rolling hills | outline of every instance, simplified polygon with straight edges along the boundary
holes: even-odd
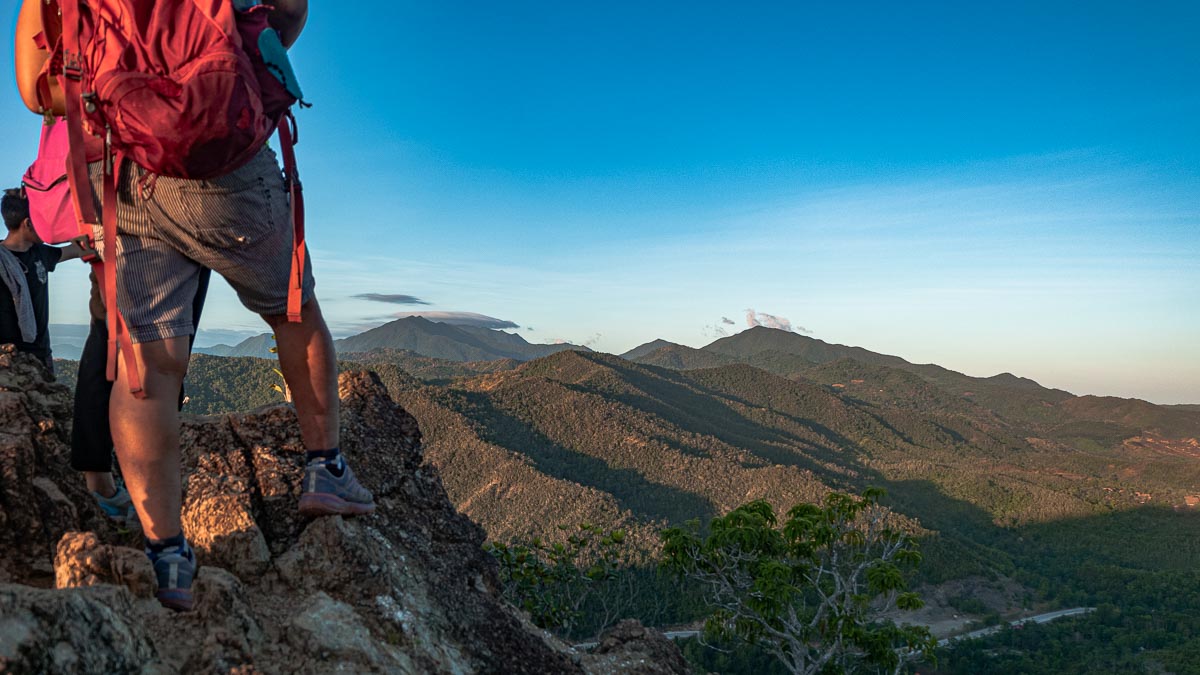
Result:
[[[945,513],[971,513],[972,529],[1011,528],[1072,518],[1086,518],[1151,504],[1191,510],[1200,489],[1200,413],[1187,406],[1157,406],[1141,401],[1074,395],[1010,375],[976,379],[951,370],[760,327],[698,349],[657,341],[626,354],[632,358],[561,349],[540,358],[466,359],[497,353],[515,354],[525,342],[512,334],[486,337],[414,317],[389,324],[363,340],[341,343],[344,367],[361,363],[379,372],[393,396],[422,422],[427,453],[441,467],[450,497],[495,537],[557,536],[557,524],[577,519],[650,531],[662,524],[718,514],[751,499],[766,498],[782,509],[832,489],[855,490],[872,483],[890,487],[894,505],[927,527],[953,535],[956,521]],[[205,413],[248,408],[279,399],[271,360],[195,355],[188,379],[188,412]],[[382,345],[384,335],[417,340],[431,354]]]
[[[1185,439],[1198,435],[1200,415],[1184,408],[1076,397],[1014,377],[973,378],[933,366],[914,366],[900,359],[828,346],[806,353],[830,360],[772,372],[763,366],[798,362],[791,335],[760,328],[749,332],[757,349],[735,350],[727,340],[721,354],[667,344],[643,351],[637,362],[599,353],[564,351],[534,360],[453,361],[388,349],[342,355],[380,371],[393,396],[424,423],[427,452],[443,467],[451,498],[499,539],[536,533],[550,538],[567,512],[600,523],[673,522],[716,514],[752,498],[766,498],[782,508],[832,489],[856,489],[868,484],[892,485],[893,499],[921,522],[940,520],[927,512],[929,495],[977,508],[992,525],[1015,526],[1132,508],[1146,501],[1181,506],[1200,484],[1200,470]],[[189,386],[198,413],[230,405],[227,391],[259,391],[247,404],[272,395],[269,361],[258,366],[259,384],[239,383],[220,363],[197,356],[189,380],[214,384]],[[720,365],[692,369],[666,368],[650,363],[669,353],[699,356],[695,362]],[[1021,404],[984,405],[1002,395]],[[1037,415],[1021,414],[1037,402]]]
[[[1129,399],[1075,395],[1008,374],[979,379],[939,367],[760,327],[698,349],[656,340],[621,356],[561,348],[532,359],[515,336],[496,337],[407,320],[391,329],[404,340],[342,342],[342,367],[376,370],[391,395],[420,421],[425,454],[438,468],[451,501],[497,539],[562,541],[568,528],[584,522],[627,529],[637,546],[652,548],[661,525],[711,517],[752,499],[766,499],[779,508],[819,498],[830,490],[859,490],[871,484],[888,488],[888,501],[923,538],[925,582],[999,578],[1016,581],[1031,602],[1081,604],[1109,602],[1142,623],[1155,620],[1145,598],[1169,593],[1200,561],[1200,407],[1162,406]],[[193,356],[185,412],[206,413],[249,408],[279,399],[272,359]],[[71,362],[62,362],[62,381],[71,382]],[[1190,595],[1180,603],[1200,606]]]

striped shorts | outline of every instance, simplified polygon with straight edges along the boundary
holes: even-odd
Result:
[[[190,335],[193,331],[192,307],[202,267],[211,269],[226,278],[247,310],[265,316],[286,314],[293,236],[288,193],[274,151],[265,146],[249,163],[223,176],[208,180],[190,180],[158,176],[142,185],[146,171],[131,161],[125,161],[118,184],[116,261],[117,301],[134,342],[146,342]],[[303,303],[312,299],[314,284],[310,261],[306,255],[303,288]],[[89,167],[97,196],[102,195],[102,163],[96,162]],[[98,228],[94,234],[98,242],[104,238]]]

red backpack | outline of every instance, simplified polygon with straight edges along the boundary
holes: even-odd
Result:
[[[294,249],[288,304],[288,320],[300,321],[301,284],[305,254],[302,198],[294,158],[295,123],[289,109],[301,96],[277,33],[266,22],[270,8],[254,0],[45,0],[59,5],[60,14],[43,8],[43,32],[34,39],[51,54],[38,78],[38,98],[43,110],[52,110],[51,77],[63,90],[70,150],[66,167],[81,235],[91,236],[93,224],[102,224],[105,248],[115,241],[117,182],[123,160],[130,159],[155,175],[201,180],[228,173],[252,159],[277,128],[293,207]],[[116,266],[93,259],[108,308],[109,334],[108,379],[115,379],[117,344],[121,343],[133,393],[143,396],[126,326],[116,306]],[[97,219],[86,162],[104,159],[105,172],[102,219]],[[61,19],[61,27],[44,24]],[[46,36],[59,36],[51,45]]]

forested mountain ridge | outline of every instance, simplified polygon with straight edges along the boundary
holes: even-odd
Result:
[[[194,349],[195,353],[227,357],[236,357],[241,356],[263,358],[273,358],[271,349],[275,347],[275,341],[272,335],[268,333],[263,333],[246,339],[235,345],[218,344],[210,347],[199,347]]]
[[[983,408],[1015,425],[1055,439],[1090,439],[1111,444],[1130,437],[1150,433],[1173,437],[1200,437],[1200,409],[1193,405],[1161,406],[1134,399],[1074,395],[1062,390],[1044,387],[1030,379],[1006,373],[988,377],[973,377],[933,364],[914,364],[902,358],[855,347],[840,345],[785,331],[757,326],[733,336],[722,338],[700,349],[692,349],[687,359],[653,351],[643,352],[633,360],[682,369],[705,367],[703,352],[713,353],[787,377],[800,377],[822,382],[869,402],[915,408],[961,408],[953,399],[976,404],[976,412]],[[899,373],[914,374],[934,389]]]
[[[690,370],[739,363],[738,359],[725,355],[681,345],[667,343],[643,352],[640,348],[627,352],[636,356],[622,356],[638,363],[653,365],[680,370]]]
[[[1166,407],[1124,399],[1072,396],[1016,377],[972,378],[933,366],[895,367],[902,359],[821,343],[806,353],[830,360],[784,375],[739,362],[699,369],[664,368],[601,353],[564,351],[523,363],[514,359],[471,362],[439,359],[408,351],[383,349],[342,355],[376,369],[398,401],[433,420],[424,440],[432,457],[445,466],[459,464],[471,470],[447,469],[447,486],[456,503],[477,502],[469,511],[497,536],[520,535],[555,509],[549,502],[529,509],[537,518],[511,520],[508,514],[488,514],[502,502],[479,497],[487,485],[512,485],[517,461],[525,483],[535,474],[547,479],[539,493],[560,495],[597,520],[613,523],[631,518],[670,522],[720,513],[752,498],[765,497],[781,508],[831,489],[856,489],[870,483],[925,482],[944,495],[980,507],[996,524],[1017,524],[1106,511],[1146,502],[1181,506],[1200,491],[1200,453],[1191,439],[1200,436],[1200,414],[1183,406]],[[209,413],[254,407],[281,398],[272,386],[281,382],[270,360],[195,356],[187,384],[189,402],[184,412]],[[766,365],[805,357],[779,348],[818,341],[762,327],[745,332],[747,342],[719,341],[725,354],[693,349],[724,362],[744,353]],[[972,382],[1046,408],[1035,418],[1014,414],[1014,406],[988,407],[979,397],[948,390],[922,372],[958,382]],[[668,343],[643,354],[642,359],[691,349]]]
[[[364,352],[380,349],[407,350],[426,356],[459,361],[480,361],[498,359],[530,360],[563,350],[588,348],[567,344],[531,344],[518,335],[480,327],[455,325],[431,321],[416,315],[393,321],[356,335],[335,341],[335,348],[339,353]]]
[[[888,488],[888,501],[924,534],[922,577],[932,583],[965,578],[1012,578],[1033,601],[1059,606],[1113,604],[1140,626],[1153,624],[1157,606],[1145,599],[1179,591],[1180,576],[1200,564],[1200,415],[1195,406],[1159,406],[1136,400],[1070,395],[1015,376],[972,378],[933,366],[906,367],[884,357],[860,360],[826,346],[817,364],[768,333],[758,350],[739,356],[663,343],[632,360],[595,352],[563,351],[533,360],[454,361],[391,348],[340,356],[369,366],[422,427],[425,455],[438,466],[451,501],[497,539],[561,541],[580,522],[627,529],[636,545],[651,548],[662,525],[718,515],[751,499],[764,498],[780,509],[818,499],[830,489],[855,491],[870,484]],[[273,360],[196,355],[192,360],[185,413],[241,409],[280,399]],[[1181,630],[1200,629],[1181,608],[1171,619]],[[1200,607],[1194,593],[1177,605]],[[71,382],[71,364],[63,361],[63,381]]]
[[[994,523],[1007,525],[1086,515],[1135,506],[1149,493],[1157,503],[1183,504],[1200,477],[1194,462],[1147,444],[1137,452],[1122,450],[1125,438],[1094,454],[1012,423],[969,399],[953,396],[909,372],[839,360],[812,370],[813,379],[782,377],[742,364],[679,372],[596,353],[563,352],[504,371],[463,378],[441,388],[426,387],[392,393],[410,409],[422,408],[422,400],[442,396],[442,406],[471,421],[473,433],[492,445],[532,459],[532,467],[550,476],[598,490],[637,517],[655,520],[716,513],[739,501],[761,496],[783,506],[797,496],[876,483],[891,484],[897,500],[907,501],[903,486],[920,482],[948,497],[977,506]],[[434,455],[441,445],[461,445],[462,435],[425,436]],[[471,494],[466,482],[460,491],[450,480],[447,487],[456,500]],[[490,460],[472,459],[473,470],[480,471]],[[844,389],[821,380],[849,380]],[[922,519],[920,506],[909,514]]]

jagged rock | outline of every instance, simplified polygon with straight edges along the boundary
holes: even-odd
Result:
[[[74,589],[68,592],[32,588],[27,586],[0,584],[0,672],[15,674],[68,673],[138,673],[154,662],[155,654],[147,626],[137,619],[131,594],[126,588],[102,586]]]
[[[398,649],[375,638],[359,616],[349,605],[335,600],[322,592],[317,592],[306,601],[306,609],[292,618],[288,626],[288,640],[298,650],[308,655],[316,663],[327,663],[334,672],[360,672],[365,669],[378,672],[417,673],[424,672],[415,666],[410,658]]]
[[[199,555],[208,564],[225,567],[241,577],[252,578],[266,570],[270,562],[270,552],[262,532],[252,516],[249,495],[245,493],[212,495],[194,498],[189,488],[189,497],[183,512],[183,528],[189,535],[189,540]]]
[[[0,347],[0,551],[0,580],[60,586],[62,590],[42,590],[20,585],[0,585],[0,666],[4,672],[280,673],[356,671],[435,673],[581,673],[572,656],[525,626],[499,598],[496,562],[481,550],[484,531],[452,508],[436,469],[423,463],[416,421],[388,397],[376,375],[346,372],[340,379],[343,427],[341,447],[363,482],[375,492],[378,508],[374,515],[348,520],[336,517],[305,521],[296,514],[304,456],[293,409],[283,404],[234,415],[183,418],[184,529],[195,545],[201,567],[195,584],[196,609],[183,615],[167,611],[150,598],[154,577],[144,556],[98,512],[80,477],[69,469],[70,392],[47,381],[34,359]]]
[[[52,585],[54,572],[52,563],[57,542],[66,531],[91,530],[109,536],[115,532],[88,495],[81,477],[69,468],[69,447],[71,412],[71,393],[64,386],[47,381],[44,369],[38,360],[27,354],[15,351],[11,345],[0,345],[0,552],[0,582],[12,581],[43,586]]]
[[[305,529],[294,546],[276,560],[276,566],[282,579],[294,588],[301,591],[328,589],[334,592],[342,592],[357,585],[365,586],[360,589],[373,595],[388,589],[387,573],[381,565],[387,562],[378,542],[365,535],[363,528],[338,516],[316,520]]]
[[[686,660],[676,646],[659,631],[644,626],[636,620],[623,620],[601,634],[598,647],[581,659],[582,668],[589,674],[652,675],[687,675],[692,672]]]
[[[265,634],[247,601],[245,587],[237,577],[222,568],[205,567],[194,585],[197,601],[191,618],[205,627],[202,649],[185,655],[184,672],[210,672],[225,673],[237,669],[253,668],[254,656],[261,648],[265,638]]]
[[[68,532],[60,539],[54,560],[55,578],[55,587],[61,589],[109,584],[125,586],[137,597],[153,598],[156,590],[156,581],[153,569],[144,552],[135,549],[102,544],[94,533]]]

